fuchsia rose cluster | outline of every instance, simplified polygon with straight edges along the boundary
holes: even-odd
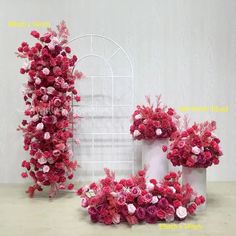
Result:
[[[206,168],[214,163],[215,165],[219,164],[219,157],[223,155],[223,154],[219,145],[220,141],[213,132],[216,128],[216,124],[213,120],[212,122],[206,122],[199,124],[196,123],[191,127],[179,133],[171,143],[170,146],[170,150],[168,154],[167,153],[167,158],[171,161],[174,166],[178,165],[182,165],[187,167]]]
[[[141,222],[154,223],[161,221],[170,222],[176,220],[184,220],[189,215],[193,215],[199,205],[203,204],[205,200],[203,196],[198,196],[189,185],[182,185],[179,183],[180,173],[171,172],[165,176],[163,180],[158,182],[157,180],[153,179],[147,182],[144,170],[139,171],[136,176],[118,181],[115,180],[115,174],[107,169],[105,169],[106,177],[97,183],[93,183],[78,190],[78,194],[82,199],[82,207],[87,208],[92,222],[100,222],[108,225],[113,224],[117,224],[121,222],[127,222],[131,225]]]
[[[73,137],[71,126],[76,117],[72,113],[71,103],[74,95],[76,100],[81,100],[75,87],[75,80],[81,78],[81,73],[74,69],[77,58],[75,55],[71,56],[71,50],[67,43],[69,33],[64,21],[61,24],[57,26],[58,31],[56,32],[50,29],[43,35],[36,31],[32,31],[31,35],[38,40],[31,48],[27,42],[22,42],[17,53],[18,57],[25,59],[23,66],[20,70],[21,74],[26,75],[27,80],[25,85],[24,98],[26,108],[24,113],[26,117],[18,128],[24,133],[24,149],[29,152],[31,159],[22,161],[22,166],[27,170],[21,174],[23,178],[30,176],[35,183],[27,189],[31,198],[36,190],[42,191],[43,186],[51,186],[49,196],[53,196],[58,189],[73,189],[73,184],[65,182],[73,178],[73,172],[77,166],[77,162],[72,160],[72,152],[69,147],[68,140]]]
[[[137,108],[132,115],[132,119],[133,123],[130,127],[130,132],[135,140],[155,140],[165,138],[170,138],[177,130],[176,122],[178,121],[179,117],[173,108],[169,108],[165,106],[161,107],[160,96],[158,96],[158,100],[156,106],[151,105],[150,99],[147,97],[148,105],[146,106],[137,106]]]

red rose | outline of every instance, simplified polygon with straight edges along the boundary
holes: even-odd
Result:
[[[156,212],[156,216],[160,219],[162,220],[165,219],[166,214],[164,210],[160,209],[159,208]]]
[[[173,201],[173,205],[176,209],[177,208],[182,205],[181,201],[177,200],[175,200]]]
[[[34,30],[32,32],[31,30],[31,35],[36,38],[39,38],[40,36],[39,32],[38,32]]]

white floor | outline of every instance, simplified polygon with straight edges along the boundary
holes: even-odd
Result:
[[[54,200],[49,200],[45,194],[38,194],[32,199],[28,198],[24,191],[26,186],[22,185],[0,185],[0,236],[62,236],[105,235],[111,236],[116,235],[122,236],[129,235],[169,235],[182,236],[186,235],[199,236],[206,236],[210,235],[215,236],[232,236],[236,235],[236,182],[232,183],[227,182],[221,183],[208,183],[208,200],[206,212],[202,213],[183,222],[175,222],[171,225],[167,225],[169,229],[163,229],[161,224],[149,225],[148,224],[136,225],[131,227],[125,224],[121,224],[116,226],[107,226],[100,224],[94,224],[90,223],[89,218],[85,210],[80,207],[80,198],[71,193],[61,193]],[[178,227],[178,229],[171,229],[169,227]],[[179,224],[183,225],[181,230]],[[191,229],[184,229],[187,227]]]

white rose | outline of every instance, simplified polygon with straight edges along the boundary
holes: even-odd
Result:
[[[179,206],[176,210],[176,215],[177,215],[179,219],[184,219],[187,215],[187,209],[185,207],[181,206]]]
[[[48,47],[50,50],[54,50],[55,49],[55,45],[51,42],[48,44]]]
[[[156,135],[158,136],[162,134],[162,130],[160,129],[156,129]]]
[[[50,157],[50,158],[47,160],[49,164],[53,164],[54,163],[54,159]]]
[[[153,191],[154,187],[154,184],[153,184],[149,182],[149,184],[148,182],[146,187],[148,191]]]
[[[192,147],[192,153],[193,153],[197,155],[201,152],[201,149],[196,146]]]
[[[42,71],[44,75],[48,75],[50,72],[50,70],[48,68],[44,68]]]
[[[153,196],[152,199],[151,203],[154,204],[156,204],[159,200],[157,196]]]
[[[134,137],[136,137],[140,135],[141,133],[137,130],[135,130],[133,134]]]
[[[49,94],[53,94],[53,93],[55,90],[56,89],[52,87],[48,87],[47,90],[48,95]]]
[[[114,192],[109,193],[114,197],[117,198],[119,194],[115,192]]]
[[[136,114],[138,115],[135,115],[134,119],[137,120],[141,119],[142,117],[142,115],[140,114]]]
[[[62,110],[62,115],[65,116],[69,115],[68,114],[68,111],[65,109]]]
[[[34,115],[32,118],[33,121],[36,122],[39,120],[39,116],[38,115]]]
[[[26,70],[30,69],[30,65],[29,61],[25,61],[23,64],[22,68],[24,68]]]
[[[47,159],[44,157],[42,157],[38,159],[38,163],[40,164],[44,164],[47,163]]]
[[[119,224],[120,222],[120,215],[119,214],[115,214],[112,219],[113,224]]]
[[[174,194],[176,191],[176,189],[172,186],[170,186],[169,189],[171,189],[173,192]]]
[[[59,39],[57,37],[53,37],[52,39],[51,37],[51,40],[54,45],[58,45],[59,43]]]
[[[143,122],[143,124],[147,124],[148,122],[148,120],[146,118]]]
[[[47,102],[48,100],[48,95],[43,95],[41,99],[43,100],[41,101]]]
[[[41,82],[41,79],[40,78],[36,78],[35,82],[38,86]]]
[[[48,165],[44,165],[43,168],[43,172],[45,173],[49,172],[50,168]]]
[[[50,139],[50,133],[49,132],[45,132],[44,137],[45,141],[46,140]]]
[[[136,210],[136,207],[132,204],[128,204],[128,213],[130,214],[134,214]]]
[[[44,126],[44,124],[42,123],[38,123],[36,127],[37,132],[38,131],[43,130]]]
[[[68,83],[62,83],[61,87],[64,89],[67,89],[69,87]]]

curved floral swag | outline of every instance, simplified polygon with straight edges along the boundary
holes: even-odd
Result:
[[[78,103],[81,99],[75,86],[76,79],[80,79],[83,74],[74,69],[77,60],[76,56],[71,54],[71,49],[68,45],[68,38],[69,34],[68,29],[64,21],[57,26],[57,30],[48,29],[46,33],[42,35],[36,31],[32,31],[31,34],[37,41],[32,47],[26,42],[22,42],[18,49],[17,56],[25,60],[19,73],[27,76],[23,94],[26,107],[24,114],[26,117],[22,122],[18,129],[22,131],[24,136],[24,149],[30,153],[30,160],[23,160],[22,166],[26,170],[21,174],[23,178],[31,177],[35,183],[29,187],[27,192],[31,198],[34,194],[35,190],[42,191],[44,186],[50,186],[49,197],[53,197],[56,193],[58,189],[73,189],[73,183],[68,183],[73,177],[73,173],[77,167],[77,162],[72,159],[73,154],[67,141],[73,137],[72,125],[78,117],[72,113],[72,102],[73,96]]]

